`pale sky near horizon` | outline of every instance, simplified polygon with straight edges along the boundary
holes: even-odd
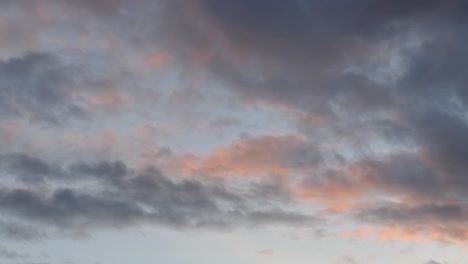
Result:
[[[468,1],[457,0],[0,0],[0,264],[144,264],[163,263],[178,264],[211,263],[240,264],[468,264],[468,37]]]

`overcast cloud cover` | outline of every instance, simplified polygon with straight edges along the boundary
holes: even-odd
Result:
[[[0,0],[0,262],[9,264],[38,263],[155,263],[157,254],[166,263],[325,263],[329,264],[386,263],[468,263],[468,2],[461,0],[14,0]],[[118,252],[112,249],[126,243],[142,243],[137,249]],[[309,253],[311,248],[321,247],[328,255]],[[191,253],[189,245],[206,245]],[[141,231],[145,238],[128,238]],[[85,243],[97,245],[84,250]]]

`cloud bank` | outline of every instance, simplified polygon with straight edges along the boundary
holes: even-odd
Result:
[[[384,233],[393,229],[392,239],[426,240],[465,244],[468,238],[468,144],[464,138],[468,133],[467,53],[468,4],[463,1],[305,0],[263,0],[123,1],[0,1],[8,14],[1,13],[5,26],[0,28],[2,47],[0,51],[0,168],[2,180],[0,187],[1,235],[22,239],[45,238],[58,230],[83,234],[92,229],[128,227],[151,224],[174,228],[196,228],[219,229],[283,224],[294,227],[324,225],[329,217],[356,224],[353,237],[368,234],[385,237]],[[31,26],[15,30],[14,23],[32,20]],[[100,133],[107,136],[97,144],[91,139]],[[305,204],[313,210],[299,209]]]

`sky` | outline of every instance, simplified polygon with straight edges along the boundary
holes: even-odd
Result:
[[[147,264],[160,263],[183,264],[205,263],[248,264],[463,264],[468,263],[468,1],[459,0],[0,0],[0,264]]]

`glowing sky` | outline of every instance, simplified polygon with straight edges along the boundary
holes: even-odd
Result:
[[[290,264],[468,264],[468,1],[458,0],[0,0],[0,263],[11,264],[198,264]]]

